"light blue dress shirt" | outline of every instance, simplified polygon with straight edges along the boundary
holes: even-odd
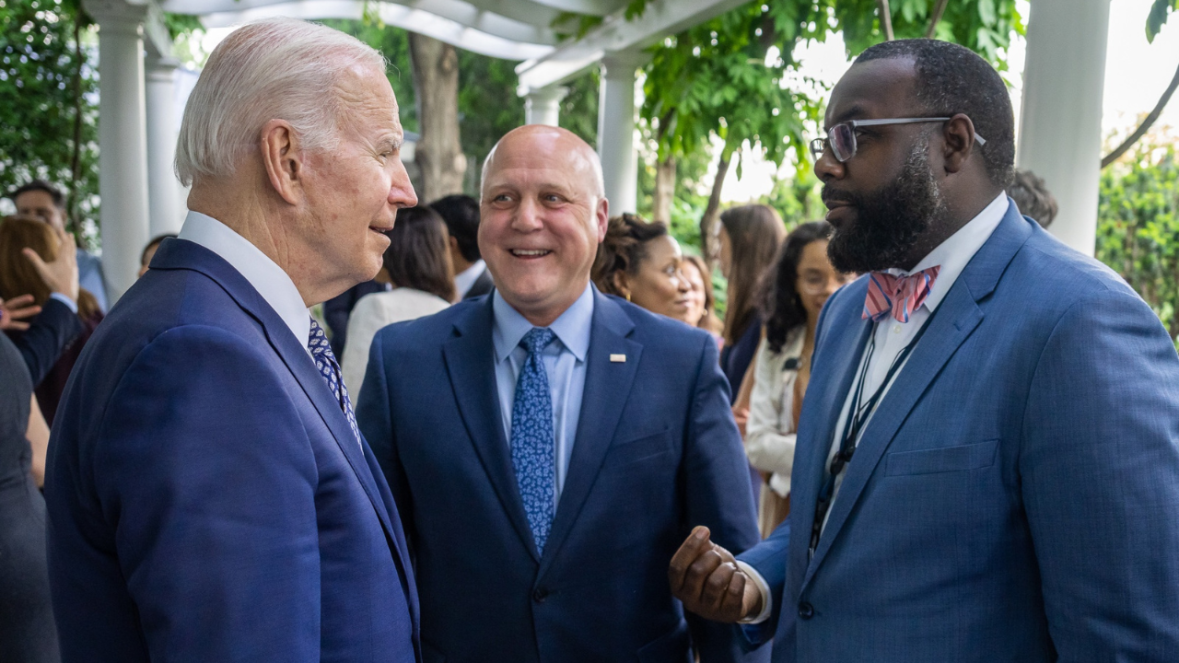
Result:
[[[555,497],[558,501],[563,488],[575,440],[584,390],[586,371],[586,357],[590,340],[594,301],[592,286],[588,285],[582,295],[549,326],[557,338],[544,350],[542,358],[551,393],[555,440],[556,486]],[[519,343],[534,326],[502,298],[497,289],[493,296],[493,319],[492,332],[495,355],[495,375],[505,439],[511,441],[511,421],[516,385],[520,370],[527,357],[527,350]]]

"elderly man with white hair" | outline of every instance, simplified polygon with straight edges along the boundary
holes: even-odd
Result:
[[[397,210],[417,202],[398,152],[403,137],[397,106],[380,54],[341,32],[299,21],[279,20],[251,24],[231,34],[213,53],[185,109],[175,166],[182,181],[191,184],[190,211],[178,239],[163,241],[146,275],[129,290],[93,336],[74,371],[51,442],[46,485],[50,577],[63,661],[136,661],[262,662],[419,660],[417,592],[397,509],[372,453],[356,427],[352,406],[324,334],[306,309],[376,275]]]

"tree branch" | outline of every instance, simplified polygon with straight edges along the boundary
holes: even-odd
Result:
[[[1131,135],[1101,160],[1101,168],[1104,168],[1114,162],[1130,149],[1149,129],[1161,114],[1174,92],[1179,86],[1179,68],[1177,68],[1172,80],[1151,112]]]
[[[891,13],[889,0],[878,0],[878,5],[880,16],[880,24],[885,36],[885,41],[891,41],[895,39],[894,33],[891,20]]]
[[[925,33],[924,37],[928,39],[933,38],[936,32],[936,28],[941,19],[948,4],[949,0],[939,0],[933,11],[929,25]]]

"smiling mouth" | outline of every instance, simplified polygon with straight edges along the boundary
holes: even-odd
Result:
[[[513,256],[523,258],[537,258],[546,256],[552,252],[549,250],[541,250],[543,249],[533,250],[513,249],[509,251]]]

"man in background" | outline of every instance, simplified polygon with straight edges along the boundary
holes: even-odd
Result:
[[[42,180],[36,179],[14,190],[10,197],[17,209],[17,215],[39,218],[60,231],[66,231],[66,200],[62,192],[56,187]],[[79,276],[79,286],[94,295],[102,312],[104,313],[109,309],[105,282],[100,259],[80,247],[76,247],[76,254]]]
[[[455,286],[459,299],[468,299],[488,294],[494,287],[492,276],[487,270],[485,261],[481,257],[478,241],[478,232],[480,221],[479,202],[469,196],[458,194],[444,197],[431,203],[430,207],[440,215],[446,223],[450,238],[450,252],[455,274]]]

